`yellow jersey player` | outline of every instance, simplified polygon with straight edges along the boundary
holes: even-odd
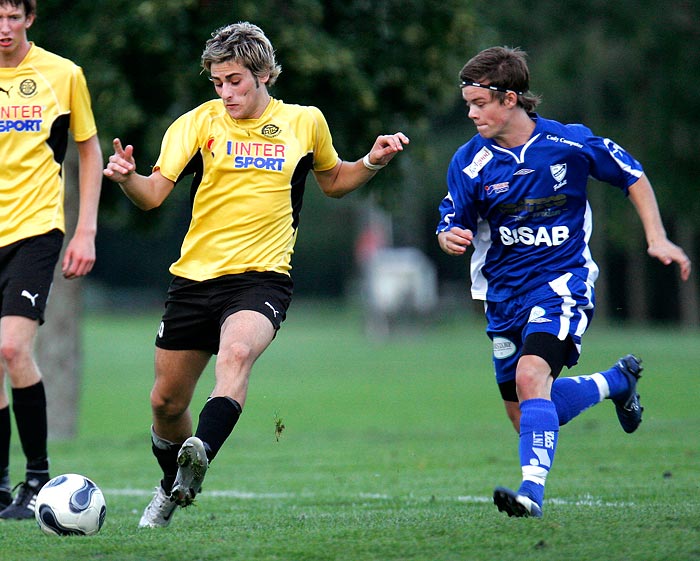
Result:
[[[104,174],[119,184],[128,198],[144,211],[161,205],[182,176],[194,173],[192,185],[192,219],[182,245],[180,258],[171,266],[172,280],[156,340],[155,381],[151,394],[153,452],[164,475],[139,523],[141,527],[166,527],[178,506],[188,506],[199,491],[209,465],[232,431],[244,407],[252,365],[271,342],[285,317],[292,297],[291,262],[307,175],[311,171],[325,195],[338,198],[365,184],[410,141],[402,132],[378,137],[366,157],[351,163],[338,158],[326,120],[318,108],[289,104],[271,97],[268,90],[281,72],[272,45],[261,29],[245,21],[217,29],[206,43],[201,62],[220,98],[203,104],[178,118],[165,133],[159,158],[150,176],[137,174],[133,147],[117,140]],[[200,413],[194,436],[189,406],[197,381],[212,355],[216,355],[215,386]]]
[[[82,69],[69,60],[47,51],[28,41],[27,32],[35,20],[36,0],[0,0],[0,324],[0,509],[0,519],[33,519],[35,495],[48,478],[46,399],[42,377],[33,356],[34,342],[39,324],[43,323],[47,299],[64,239],[64,179],[63,166],[69,130],[77,146],[80,168],[78,224],[64,254],[62,273],[68,279],[82,277],[92,269],[95,259],[95,241],[103,162],[87,85]],[[5,374],[10,380],[14,416],[26,462],[26,476],[13,500],[9,487],[9,458],[11,426],[9,400],[5,387]]]

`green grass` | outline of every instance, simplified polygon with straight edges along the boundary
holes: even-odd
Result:
[[[645,409],[644,423],[634,436],[621,432],[609,401],[591,410],[562,429],[556,461],[549,478],[544,519],[510,519],[497,511],[489,499],[495,485],[518,486],[517,437],[507,421],[493,380],[488,343],[480,317],[406,331],[381,344],[365,340],[359,315],[336,305],[297,302],[275,342],[255,366],[246,410],[233,434],[213,464],[196,505],[177,513],[169,529],[139,530],[135,525],[159,477],[149,444],[150,412],[148,398],[152,380],[152,345],[159,312],[134,316],[88,316],[85,331],[85,368],[79,439],[51,443],[52,474],[74,471],[90,476],[104,489],[108,505],[107,523],[98,536],[62,538],[44,536],[33,522],[0,524],[0,561],[81,559],[125,561],[176,560],[392,561],[506,560],[700,560],[700,416],[698,412],[700,348],[697,332],[624,329],[594,325],[586,339],[579,373],[600,370],[628,351],[642,355],[646,369],[640,388]],[[213,383],[209,369],[194,400],[195,416]],[[13,441],[12,472],[15,479],[22,473],[23,459],[15,437]],[[274,432],[279,422],[286,426],[277,440]]]

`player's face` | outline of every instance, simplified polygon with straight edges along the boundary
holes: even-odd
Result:
[[[8,3],[4,3],[0,1],[0,66],[15,66],[20,63],[29,47],[26,31],[32,24],[34,20],[34,15],[26,17],[23,6],[15,7]]]
[[[474,123],[478,132],[482,137],[494,139],[502,136],[505,132],[509,115],[509,111],[507,109],[491,91],[480,87],[467,86],[462,89],[462,96],[466,103],[468,108],[468,116]]]
[[[221,98],[226,108],[227,113],[234,119],[252,119],[260,117],[269,103],[269,96],[266,85],[269,75],[262,78],[255,77],[249,69],[233,61],[228,61],[211,65],[210,78],[214,85],[216,92]]]

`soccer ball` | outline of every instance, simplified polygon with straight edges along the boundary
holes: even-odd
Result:
[[[64,474],[53,478],[42,487],[37,496],[35,507],[35,517],[39,526],[44,533],[51,535],[93,535],[99,532],[104,522],[106,513],[106,503],[102,492],[96,484],[86,477],[76,474]]]

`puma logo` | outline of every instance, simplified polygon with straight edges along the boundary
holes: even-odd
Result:
[[[2,87],[0,87],[0,92],[2,92],[6,94],[9,99],[10,95],[10,92],[13,86],[9,86],[11,87],[9,89],[5,89]]]
[[[267,306],[271,309],[273,313],[273,317],[275,317],[276,318],[279,313],[270,303],[266,301],[265,304]]]
[[[31,293],[26,290],[22,290],[21,296],[25,297],[31,301],[32,302],[32,306],[35,307],[36,305],[36,299],[38,298],[39,294],[32,295]]]

